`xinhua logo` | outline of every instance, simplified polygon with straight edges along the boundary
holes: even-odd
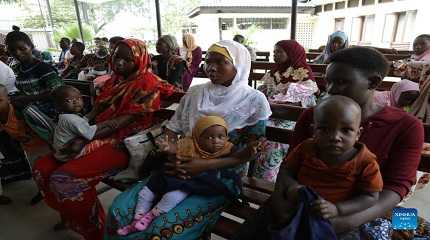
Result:
[[[394,208],[392,214],[392,226],[394,230],[413,230],[417,228],[418,226],[418,220],[417,215],[418,217],[417,209],[413,208]]]

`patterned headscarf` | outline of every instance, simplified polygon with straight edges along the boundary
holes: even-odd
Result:
[[[97,98],[95,104],[104,110],[96,117],[96,122],[102,122],[122,115],[135,114],[141,114],[153,112],[160,108],[160,96],[173,94],[173,87],[152,73],[150,67],[150,59],[145,42],[135,39],[125,39],[118,43],[116,48],[121,44],[125,44],[132,51],[134,63],[137,67],[137,71],[126,79],[122,76],[114,72],[111,77],[104,85],[100,94]],[[152,115],[150,116],[145,116],[135,123],[127,127],[127,133],[119,134],[123,137],[132,131],[133,128],[145,128],[152,124]]]
[[[276,74],[277,71],[281,76],[281,82],[285,83],[288,82],[295,82],[309,79],[314,80],[314,76],[310,67],[307,63],[305,50],[297,41],[293,40],[283,40],[276,43],[276,45],[282,48],[286,53],[288,57],[287,61],[284,63],[275,65],[277,66],[272,71],[273,74]]]

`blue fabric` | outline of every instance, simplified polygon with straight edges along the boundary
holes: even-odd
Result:
[[[271,231],[272,240],[304,239],[309,240],[317,240],[336,239],[336,235],[329,221],[315,215],[310,212],[310,204],[314,201],[318,199],[318,195],[311,189],[307,187],[302,187],[299,191],[300,198],[296,213],[291,221],[289,225],[279,231]]]

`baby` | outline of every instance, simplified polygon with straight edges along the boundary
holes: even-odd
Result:
[[[82,97],[78,89],[71,86],[62,86],[55,89],[52,94],[57,111],[60,113],[58,122],[55,128],[53,140],[54,156],[59,161],[64,162],[88,154],[104,144],[113,143],[113,139],[93,140],[94,139],[110,136],[116,130],[115,121],[106,121],[100,124],[94,125],[90,125],[87,118],[86,118],[81,115],[84,105]],[[91,142],[87,144],[82,148],[79,144],[75,145],[69,150],[64,150],[68,142],[79,137]]]
[[[186,180],[160,174],[151,176],[146,186],[140,191],[137,205],[135,211],[134,220],[131,224],[121,228],[116,232],[120,235],[126,235],[132,232],[139,231],[144,231],[156,217],[171,210],[190,194],[211,195],[224,194],[228,194],[228,190],[217,178],[218,171],[206,171],[206,172]],[[212,159],[222,157],[230,154],[233,146],[228,140],[227,129],[227,125],[223,118],[215,116],[201,117],[196,123],[193,130],[192,137],[186,137],[179,140],[177,144],[177,149],[173,146],[167,147],[169,152],[176,153],[177,158],[192,157],[204,159]],[[162,196],[160,201],[152,208],[155,198]]]
[[[304,186],[312,188],[322,198],[310,204],[314,214],[326,219],[358,212],[370,207],[378,200],[379,192],[382,191],[383,183],[376,157],[368,150],[364,144],[358,142],[360,136],[361,110],[359,105],[349,98],[341,96],[330,96],[314,108],[314,137],[305,141],[295,148],[286,160],[279,175],[273,196],[272,207],[275,223],[282,225],[288,224],[295,211],[295,207],[299,198],[299,189]],[[282,181],[288,187],[285,192],[281,192],[279,186]]]

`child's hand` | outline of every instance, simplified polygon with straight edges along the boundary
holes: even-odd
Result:
[[[332,203],[321,198],[312,203],[311,205],[313,213],[325,219],[329,219],[338,216],[339,214],[338,210],[335,204]]]

